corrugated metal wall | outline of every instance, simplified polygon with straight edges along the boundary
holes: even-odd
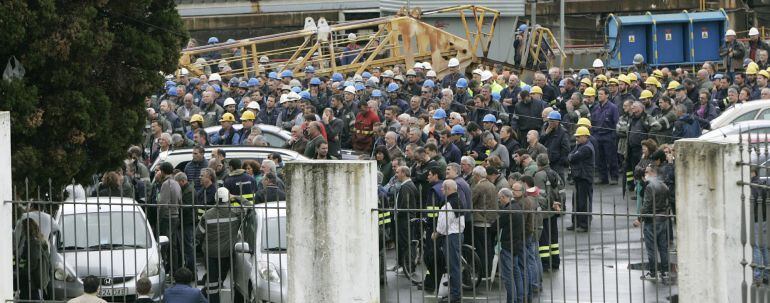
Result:
[[[469,5],[473,4],[478,5],[482,5],[500,11],[502,16],[508,17],[523,16],[525,13],[525,0],[489,0],[481,1],[467,0],[463,1],[457,0],[445,0],[441,1],[433,0],[380,0],[380,9],[385,13],[397,12],[401,7],[406,6],[408,1],[410,7],[420,7],[423,11],[428,10],[432,10],[450,6],[463,5]]]

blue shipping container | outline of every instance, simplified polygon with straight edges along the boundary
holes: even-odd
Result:
[[[656,34],[657,48],[656,55],[658,64],[680,63],[685,61],[685,47],[687,42],[684,36],[685,28],[688,25],[684,23],[666,23],[662,24],[656,24]]]

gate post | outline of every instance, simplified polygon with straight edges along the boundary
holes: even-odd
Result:
[[[749,159],[747,153],[742,156],[738,143],[712,142],[696,139],[682,139],[675,142],[676,158],[676,181],[678,273],[679,297],[686,302],[742,302],[742,282],[746,281],[750,284],[752,280],[750,267],[741,265],[742,259],[750,262],[752,253],[749,245],[743,245],[742,236],[748,238],[750,220],[749,215],[748,188],[738,184],[742,180],[749,180],[749,171],[737,164],[743,159]],[[746,202],[741,201],[742,194],[746,196]]]
[[[8,201],[12,200],[11,152],[11,125],[10,112],[4,111],[0,113],[0,202],[0,223],[9,224],[12,222],[12,204]],[[13,248],[12,230],[6,227],[0,229],[0,273],[5,273],[0,276],[0,280],[5,282],[0,284],[0,302],[5,302],[9,300],[13,300],[13,283],[10,283],[14,280],[12,260],[13,258],[12,246]]]
[[[354,302],[380,302],[379,274],[378,229],[377,212],[371,211],[378,206],[376,168],[374,161],[300,161],[288,163],[284,169],[287,189],[288,295],[288,303],[317,302],[321,303]]]

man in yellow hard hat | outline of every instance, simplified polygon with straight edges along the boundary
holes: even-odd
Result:
[[[660,112],[659,108],[652,102],[653,94],[648,90],[643,90],[640,96],[639,100],[641,101],[644,106],[644,110],[648,115],[655,116]]]
[[[770,86],[768,82],[770,79],[770,74],[765,70],[760,70],[757,74],[756,80],[756,84],[749,99],[750,101],[762,99],[761,93],[763,89],[767,88]]]
[[[657,104],[657,102],[660,96],[659,91],[660,90],[662,86],[658,79],[657,78],[653,76],[654,77],[648,77],[645,81],[645,89],[651,92],[652,94],[651,101],[653,104]],[[640,100],[641,98],[641,92],[640,94]]]
[[[667,95],[672,98],[675,98],[676,96],[676,88],[680,86],[681,85],[678,81],[674,80],[673,80],[669,82],[667,86]]]
[[[751,62],[747,65],[745,73],[746,77],[746,82],[745,84],[750,87],[754,86],[756,82],[756,79],[759,68],[757,64],[753,62]]]
[[[239,135],[232,126],[235,122],[235,117],[230,113],[225,113],[220,120],[221,129],[211,135],[211,143],[217,145],[237,145],[240,141],[240,137]]]
[[[611,101],[617,105],[619,108],[624,100],[632,99],[636,99],[636,96],[632,94],[631,87],[631,82],[628,76],[621,73],[617,78],[618,88],[618,95]]]
[[[247,110],[241,115],[242,127],[238,132],[239,138],[238,145],[247,145],[251,143],[248,140],[252,132],[252,128],[256,119],[254,112]],[[256,103],[255,101],[251,104]]]
[[[199,129],[201,129],[204,122],[203,116],[200,114],[193,114],[190,119],[190,130],[186,132],[186,136],[190,139],[193,139],[193,136],[195,132]]]
[[[627,75],[627,79],[629,82],[629,87],[628,89],[630,93],[634,96],[634,99],[638,99],[638,98],[641,93],[642,89],[639,85],[639,81],[638,83],[639,78],[638,74],[633,72],[629,72]]]
[[[595,152],[593,144],[589,141],[590,133],[588,128],[582,126],[577,128],[575,133],[576,141],[576,145],[568,155],[568,161],[570,164],[572,176],[575,184],[575,204],[572,209],[576,212],[590,212],[592,209],[592,194],[593,172],[595,168]],[[572,215],[572,225],[566,228],[568,230],[573,230],[577,232],[587,232],[590,226],[591,215]]]
[[[592,87],[587,87],[583,93],[584,98],[583,99],[584,104],[588,107],[589,113],[592,111],[596,103],[595,101],[596,99],[596,90]]]

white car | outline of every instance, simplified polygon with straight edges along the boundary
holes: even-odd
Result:
[[[165,275],[159,247],[168,243],[168,237],[160,236],[157,241],[143,210],[133,199],[116,197],[90,197],[84,200],[64,203],[54,218],[59,224],[60,232],[54,236],[57,252],[52,255],[52,263],[55,270],[55,278],[53,284],[55,298],[60,299],[77,297],[82,294],[82,279],[92,274],[102,280],[99,295],[109,301],[133,301],[136,297],[136,281],[142,277],[148,277],[152,283],[154,299],[160,300]]]
[[[733,123],[754,120],[770,120],[770,100],[757,100],[744,103],[737,104],[724,112],[710,122],[711,130],[715,130]],[[705,134],[709,130],[704,130]]]
[[[287,302],[287,278],[288,273],[287,266],[286,203],[281,201],[258,204],[254,206],[256,213],[256,233],[251,241],[246,240],[238,243],[234,246],[235,254],[232,275],[236,297],[236,302],[245,297],[245,302]],[[249,243],[254,244],[252,248]]]
[[[707,140],[716,141],[740,142],[747,142],[756,144],[770,141],[770,120],[752,120],[733,123],[711,131],[700,136],[699,138]]]

